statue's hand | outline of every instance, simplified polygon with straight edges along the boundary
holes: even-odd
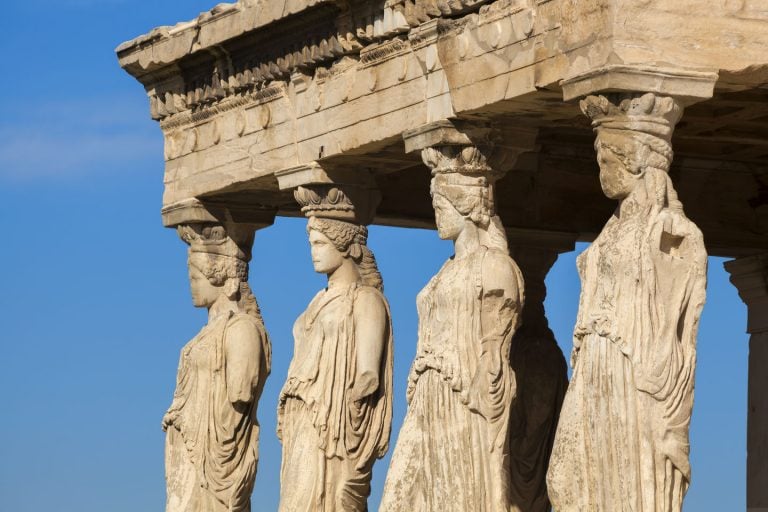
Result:
[[[176,414],[169,411],[163,417],[161,424],[162,429],[165,433],[170,426],[174,425],[174,423],[177,418]]]
[[[351,401],[360,401],[377,391],[379,384],[378,376],[372,372],[364,372],[356,377],[354,384],[350,390],[348,396]]]

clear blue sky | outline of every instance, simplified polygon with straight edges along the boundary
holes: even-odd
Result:
[[[164,504],[162,413],[171,401],[179,350],[205,323],[205,313],[192,307],[188,291],[185,245],[160,222],[163,165],[161,131],[150,118],[143,88],[119,68],[113,50],[120,43],[154,27],[191,18],[214,3],[200,0],[44,0],[36,2],[5,2],[0,17],[0,55],[3,61],[3,93],[0,97],[0,225],[4,231],[0,267],[5,270],[0,301],[0,512],[162,512]],[[736,511],[745,509],[746,397],[748,336],[744,334],[746,311],[722,268],[722,259],[710,259],[708,301],[701,323],[692,438],[693,483],[686,504],[687,512]],[[274,345],[274,368],[261,401],[261,460],[254,497],[254,512],[277,510],[280,446],[274,433],[276,400],[293,350],[291,324],[325,280],[313,273],[302,219],[278,219],[274,226],[257,234],[251,280]],[[405,383],[416,340],[415,295],[452,252],[432,231],[371,228],[370,243],[379,261],[395,323],[395,435],[405,413]],[[574,253],[562,256],[549,276],[548,314],[563,350],[568,354],[579,292]],[[375,465],[371,511],[376,511],[388,458]]]

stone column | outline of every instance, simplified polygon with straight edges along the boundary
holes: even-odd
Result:
[[[309,244],[315,271],[327,275],[329,284],[315,296],[294,327],[295,349],[278,405],[278,434],[283,445],[280,512],[311,509],[318,512],[366,512],[373,466],[388,450],[392,416],[393,339],[389,306],[383,294],[383,282],[373,254],[367,245],[367,226],[372,220],[380,197],[373,178],[364,171],[323,169],[318,163],[278,172],[279,186],[284,189],[296,188],[294,195],[308,221]]]
[[[189,245],[188,262],[192,301],[194,306],[208,309],[208,325],[182,348],[175,393],[170,406],[162,421],[163,430],[167,431],[165,460],[167,492],[166,512],[223,512],[235,510],[249,510],[258,461],[259,425],[257,419],[258,403],[271,366],[271,346],[258,305],[248,283],[248,270],[255,230],[273,223],[274,211],[257,207],[238,212],[225,206],[207,205],[195,198],[169,206],[162,211],[165,226],[176,228],[183,241]]]
[[[691,479],[689,429],[692,411],[697,329],[705,298],[707,256],[701,231],[686,217],[668,173],[672,158],[672,133],[683,112],[682,104],[676,97],[629,92],[586,97],[581,103],[581,110],[593,121],[602,191],[619,205],[592,245],[577,259],[582,288],[571,360],[574,370],[562,409],[548,475],[548,487],[553,506],[557,511],[631,509],[640,512],[680,512]]]
[[[747,447],[747,511],[752,512],[768,512],[768,254],[742,258],[725,263],[725,268],[731,275],[730,281],[737,287],[740,296],[748,308],[748,320],[747,331],[750,335],[749,362]]]
[[[510,255],[505,233],[496,211],[495,183],[512,165],[519,152],[497,146],[498,138],[489,127],[444,121],[404,134],[407,151],[419,151],[432,176],[431,191],[438,236],[453,243],[455,254],[418,294],[419,330],[417,352],[409,377],[407,396],[409,408],[394,451],[379,510],[383,512],[406,512],[430,510],[487,512],[524,510],[510,486],[511,472],[511,414],[517,388],[510,360],[512,340],[521,320],[524,291],[522,274]]]
[[[525,302],[522,312],[522,322],[513,339],[510,361],[516,377],[517,391],[511,414],[510,428],[511,488],[514,497],[513,501],[523,512],[548,512],[550,508],[545,479],[562,403],[568,384],[566,361],[548,324],[544,306],[546,292],[545,278],[561,252],[573,251],[576,236],[569,234],[520,232],[516,230],[507,230],[511,254],[522,272],[525,284]]]

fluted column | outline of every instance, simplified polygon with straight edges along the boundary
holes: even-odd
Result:
[[[750,335],[749,360],[747,445],[747,511],[752,512],[768,512],[768,254],[742,258],[727,262],[724,267],[731,275],[731,280],[748,309],[748,318],[747,331]]]
[[[619,204],[595,242],[577,259],[582,288],[571,359],[573,374],[563,405],[548,475],[549,494],[556,511],[607,510],[631,509],[640,512],[679,512],[691,480],[689,430],[692,411],[697,329],[705,298],[707,256],[701,232],[686,216],[668,174],[672,158],[672,133],[683,112],[682,102],[671,96],[627,92],[586,97],[581,103],[581,110],[591,119],[595,131],[600,183],[605,195]]]
[[[274,218],[274,210],[256,207],[237,212],[224,205],[205,204],[195,198],[169,206],[162,211],[165,226],[176,228],[181,238],[188,246],[188,264],[192,301],[194,306],[208,309],[208,323],[181,351],[176,388],[171,404],[162,421],[163,430],[167,432],[165,458],[167,493],[166,512],[220,512],[249,509],[258,461],[259,425],[257,419],[258,403],[271,366],[271,346],[258,305],[248,283],[248,273],[255,230],[270,225]]]
[[[510,231],[508,233],[511,254],[522,272],[525,284],[525,302],[522,312],[522,322],[513,339],[510,363],[516,375],[517,391],[511,414],[510,431],[511,489],[519,509],[526,512],[548,512],[550,508],[545,479],[562,403],[568,384],[566,361],[549,326],[544,306],[547,291],[545,283],[546,276],[561,252],[573,251],[575,235],[542,233],[535,236]]]

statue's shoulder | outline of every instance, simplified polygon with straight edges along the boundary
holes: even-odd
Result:
[[[229,336],[234,334],[243,337],[262,337],[265,332],[263,322],[258,318],[251,314],[243,312],[237,312],[232,314],[231,314],[226,323],[226,335]]]
[[[516,268],[516,265],[513,259],[508,252],[497,248],[486,248],[483,257],[483,267],[505,267]]]
[[[484,276],[488,275],[492,277],[500,277],[511,275],[517,276],[518,268],[512,257],[506,252],[499,249],[486,249],[481,261],[481,267]]]
[[[355,288],[354,297],[356,302],[373,303],[379,303],[386,304],[387,302],[383,292],[374,286],[366,285],[359,285]]]
[[[482,257],[481,266],[482,286],[484,290],[502,289],[511,292],[516,291],[521,285],[519,268],[509,254],[501,249],[489,248]]]

